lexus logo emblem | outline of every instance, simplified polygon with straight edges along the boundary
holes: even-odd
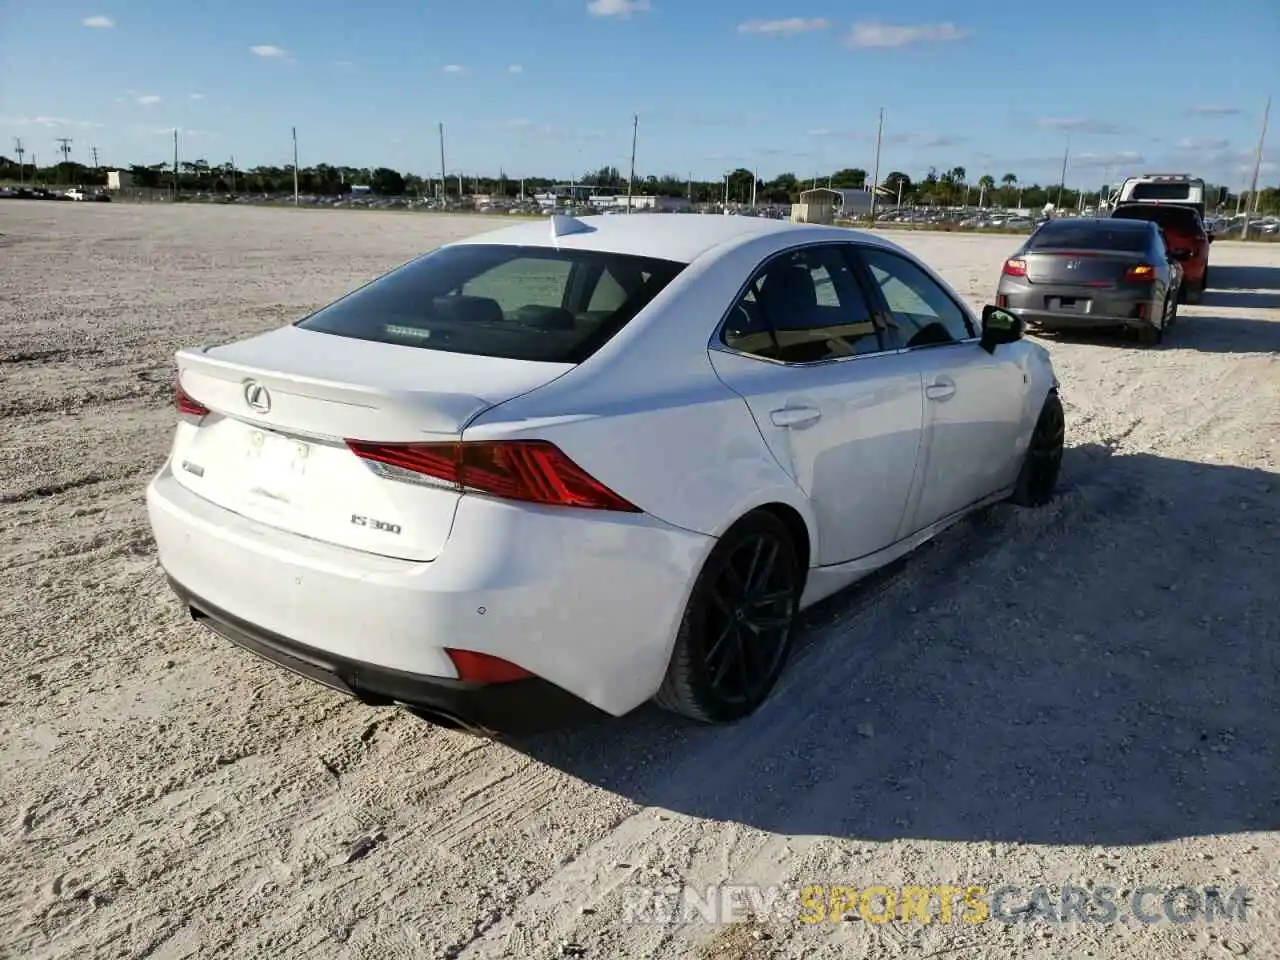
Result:
[[[271,398],[269,393],[263,385],[255,381],[250,380],[245,382],[243,389],[243,396],[248,406],[257,413],[265,414],[271,410]]]

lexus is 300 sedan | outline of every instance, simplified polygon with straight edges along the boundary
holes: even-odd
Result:
[[[786,662],[798,611],[909,551],[967,513],[1002,498],[1033,507],[1051,499],[1063,451],[1063,412],[1047,352],[1022,336],[1019,319],[991,305],[979,317],[925,264],[887,240],[841,229],[732,216],[552,217],[440,247],[289,326],[231,344],[177,353],[177,430],[170,457],[146,492],[160,563],[193,616],[230,640],[284,667],[375,704],[401,703],[434,720],[486,731],[513,732],[563,724],[579,714],[620,716],[651,699],[696,721],[729,722],[747,715],[767,697]]]

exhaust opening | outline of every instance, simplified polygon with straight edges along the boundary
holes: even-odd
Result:
[[[486,739],[493,739],[497,736],[496,732],[475,724],[455,715],[437,709],[413,706],[402,704],[405,709],[422,720],[445,729],[455,730]]]

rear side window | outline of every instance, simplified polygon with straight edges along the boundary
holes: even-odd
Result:
[[[1028,241],[1028,249],[1032,251],[1049,248],[1068,248],[1088,250],[1118,250],[1136,252],[1143,252],[1148,249],[1151,237],[1150,228],[1143,225],[1121,222],[1111,222],[1058,220],[1045,223]]]
[[[503,245],[465,244],[439,249],[400,268],[307,317],[296,325],[306,329],[347,337],[448,352],[557,363],[580,363],[600,348],[679,274],[685,265],[664,260],[598,252]]]
[[[841,249],[835,245],[808,247],[779,255],[759,269],[724,324],[721,337],[726,346],[747,354],[788,363],[812,363],[878,352],[884,348],[868,304]]]
[[[1187,201],[1190,197],[1190,187],[1184,183],[1136,183],[1131,190],[1131,198],[1137,200]]]

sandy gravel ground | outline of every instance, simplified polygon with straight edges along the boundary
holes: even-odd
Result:
[[[1002,507],[956,528],[893,570],[814,609],[781,690],[759,714],[732,729],[693,729],[648,707],[619,722],[504,745],[438,729],[394,710],[368,708],[286,675],[191,625],[158,574],[141,495],[171,442],[170,357],[178,346],[236,338],[280,324],[436,244],[490,225],[478,217],[13,202],[0,205],[0,886],[0,955],[30,957],[718,957],[1280,957],[1280,246],[1215,244],[1213,289],[1159,349],[1107,338],[1050,341],[1066,398],[1070,443],[1059,500],[1037,513]],[[999,924],[799,923],[781,917],[742,926],[623,924],[621,906],[629,884],[976,884],[1248,887],[1246,923]],[[902,237],[980,305],[1013,238],[919,234]]]

